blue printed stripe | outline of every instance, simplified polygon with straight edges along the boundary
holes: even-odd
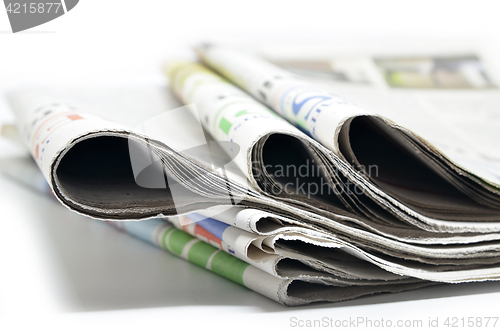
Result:
[[[221,240],[223,240],[223,236],[222,238],[224,232],[230,225],[211,218],[207,218],[207,217],[196,213],[192,213],[186,216],[194,221],[200,226],[214,235]]]

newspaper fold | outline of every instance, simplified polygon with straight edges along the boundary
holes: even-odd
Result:
[[[380,214],[379,208],[389,212],[398,219],[430,231],[447,232],[498,232],[500,200],[499,186],[470,172],[456,164],[425,140],[406,129],[382,117],[342,100],[339,96],[333,94],[267,62],[238,51],[220,46],[204,45],[198,49],[201,59],[208,65],[241,87],[330,150],[335,165],[355,185],[363,188],[364,192],[376,206],[359,198],[354,209],[368,217],[375,218]],[[340,165],[335,156],[351,166],[346,168]],[[376,165],[377,172],[366,171]]]

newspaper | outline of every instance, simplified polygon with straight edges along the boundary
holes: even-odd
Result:
[[[247,187],[245,193],[250,192],[241,203],[248,201],[256,195],[260,201],[264,201],[269,204],[263,208],[269,211],[278,214],[292,220],[301,226],[319,228],[323,231],[339,233],[347,237],[350,241],[374,243],[376,247],[383,247],[382,253],[388,250],[394,250],[394,246],[401,250],[401,242],[420,244],[481,242],[498,239],[498,233],[465,233],[460,235],[456,235],[445,233],[434,233],[420,230],[387,217],[380,219],[376,222],[348,212],[340,207],[332,207],[324,203],[318,206],[318,202],[312,199],[306,199],[302,201],[299,208],[289,204],[280,203],[277,199],[278,197],[283,201],[291,202],[296,204],[298,195],[296,194],[291,198],[273,196],[273,199],[264,196],[258,192]],[[254,180],[249,170],[254,165],[258,165],[259,162],[252,161],[251,165],[243,163],[241,155],[246,155],[248,159],[251,150],[253,142],[257,141],[269,133],[276,133],[279,128],[277,122],[281,127],[282,133],[287,132],[292,132],[295,137],[299,137],[302,141],[306,141],[316,148],[320,151],[321,146],[286,122],[271,114],[269,110],[265,110],[262,105],[256,102],[230,84],[221,82],[225,84],[218,84],[212,92],[217,95],[221,93],[239,93],[238,97],[248,103],[246,105],[255,105],[256,109],[261,109],[267,117],[261,117],[262,121],[256,118],[254,122],[259,121],[257,125],[252,125],[252,121],[244,121],[246,126],[246,132],[238,142],[241,150],[235,161],[247,176],[248,180]],[[197,123],[192,117],[180,116],[175,122],[175,126],[190,135],[198,129]],[[199,204],[185,211],[190,211],[206,207],[206,205],[200,205],[199,202],[200,196],[196,195],[192,200]],[[213,111],[217,109],[207,107],[207,105],[200,101],[200,114],[207,110]],[[114,215],[107,209],[102,208],[103,217],[112,218]],[[105,157],[114,158],[115,155],[108,156],[101,152],[101,158],[98,165],[103,165],[100,161],[107,160]],[[418,246],[412,245],[410,251],[414,253],[422,250]],[[172,145],[179,144],[178,137],[172,137],[170,144]],[[89,194],[94,194],[92,190],[97,190],[100,188],[89,184]],[[117,195],[123,194],[123,188],[119,186],[115,188]],[[203,68],[205,76],[213,77],[217,77]],[[269,115],[272,120],[273,125],[266,125],[265,122],[269,119]],[[142,191],[150,194],[156,190],[147,189]],[[164,122],[166,128],[172,127],[172,123]],[[72,125],[76,125],[79,121],[67,121]],[[156,194],[165,194],[164,190],[157,190]],[[138,211],[134,212],[141,217],[146,217]],[[231,177],[232,169],[228,169],[227,174]],[[127,202],[120,201],[116,202],[131,206]],[[245,140],[251,139],[252,142],[245,145]],[[229,204],[229,202],[226,194],[223,200]],[[175,157],[179,157],[180,153],[176,154],[172,153]],[[136,184],[133,189],[141,189]],[[222,176],[217,176],[215,177],[218,181]],[[108,197],[109,191],[103,193]],[[189,160],[192,164],[196,164],[193,160]],[[163,203],[160,208],[166,208]],[[123,161],[129,164],[130,160]],[[109,171],[114,171],[117,169],[109,169]],[[82,161],[88,162],[83,157]],[[88,178],[83,180],[88,183]],[[204,116],[211,113],[207,113],[199,117]],[[52,183],[52,181],[49,176],[49,182]],[[233,189],[233,195],[237,190]],[[175,208],[179,209],[177,203]],[[176,130],[175,135],[180,130]],[[331,172],[335,175],[335,170]],[[55,190],[57,196],[57,186]],[[311,205],[313,202],[317,206]],[[308,207],[310,211],[304,209]],[[175,213],[172,209],[170,213]],[[124,153],[129,152],[125,149]],[[355,195],[351,195],[347,194],[348,197]],[[23,100],[21,92],[20,97]],[[205,170],[204,174],[209,172]],[[156,212],[154,216],[159,215]],[[186,148],[180,147],[181,150]],[[70,134],[74,134],[73,130]],[[108,160],[104,165],[107,165]]]
[[[197,50],[205,63],[221,73],[329,149],[333,154],[352,166],[343,174],[357,186],[377,204],[401,220],[431,231],[458,232],[499,231],[493,223],[498,221],[499,196],[499,184],[477,175],[461,167],[421,137],[383,117],[372,113],[343,99],[322,87],[310,83],[288,72],[262,60],[229,48],[205,44]],[[379,212],[366,203],[364,207],[373,213]],[[376,165],[377,172],[373,173],[365,170]],[[351,169],[357,169],[358,173],[352,174]],[[374,218],[365,211],[363,215]],[[340,171],[344,169],[335,164]]]
[[[172,89],[186,106],[167,111],[169,107],[150,107],[151,100],[164,100],[166,92],[135,99],[140,108],[118,107],[116,113],[76,106],[48,93],[17,91],[8,98],[18,120],[18,130],[58,200],[71,210],[101,220],[136,220],[167,216],[171,223],[239,260],[236,263],[252,275],[242,284],[289,306],[315,301],[338,301],[366,294],[404,290],[447,281],[449,283],[497,280],[500,275],[500,236],[497,209],[475,205],[472,198],[457,206],[455,197],[460,194],[435,191],[440,186],[421,180],[429,190],[423,198],[440,203],[414,208],[415,201],[376,182],[381,177],[359,169],[366,164],[357,154],[358,164],[351,163],[340,146],[336,151],[301,126],[297,128],[229,82],[198,63],[179,61],[169,62],[166,69]],[[338,100],[345,112],[328,126],[337,142],[342,139],[342,127],[350,125],[350,133],[358,114],[361,118],[374,118],[374,137],[389,137],[399,144],[413,143],[412,148],[418,148],[420,162],[441,161],[438,173],[449,181],[458,181],[449,171],[451,162],[421,138],[381,117],[370,115],[366,111]],[[464,170],[459,186],[474,193],[476,199],[486,199],[494,205],[498,194],[494,183],[485,181],[471,185],[472,175]],[[231,68],[217,68],[244,87],[246,75],[232,74],[235,68],[229,58],[221,63]],[[181,257],[190,251],[191,236],[179,244]],[[277,80],[300,82],[283,70]],[[218,48],[205,49],[204,58],[209,64],[208,51],[216,58]],[[432,209],[432,213],[447,217],[434,218],[420,211]],[[143,222],[124,222],[121,226],[127,229]],[[162,243],[156,234],[149,242]],[[411,172],[412,177],[420,174],[421,167]],[[117,93],[120,99],[133,93]],[[259,73],[258,66],[247,75]],[[96,98],[95,90],[86,98]],[[238,63],[238,54],[230,57]],[[394,179],[404,181],[404,177],[394,176]],[[206,245],[203,251],[214,251]],[[248,69],[255,60],[250,58]]]

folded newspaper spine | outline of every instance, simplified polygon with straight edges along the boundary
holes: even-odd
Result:
[[[262,201],[258,192],[248,190],[246,180],[242,185],[228,180],[226,175],[218,173],[213,166],[188,155],[190,150],[206,151],[198,146],[206,142],[200,124],[188,114],[185,106],[167,113],[166,119],[161,114],[150,121],[161,126],[153,132],[146,132],[141,126],[134,128],[105,118],[44,91],[44,90],[16,90],[6,96],[16,117],[18,130],[23,140],[58,200],[64,205],[75,212],[98,219],[114,220],[145,219],[160,216],[174,215],[225,204],[230,206],[244,199],[254,204]],[[269,204],[279,204],[267,198]],[[179,134],[183,134],[184,139],[179,139]],[[164,132],[172,134],[165,137]]]

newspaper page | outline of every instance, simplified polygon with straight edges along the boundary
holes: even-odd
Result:
[[[479,173],[490,181],[498,182],[499,178],[493,168],[500,163],[500,158],[497,147],[500,137],[497,128],[500,124],[498,113],[500,94],[494,72],[488,71],[483,59],[483,54],[470,50],[453,53],[434,54],[430,49],[425,56],[419,53],[413,55],[409,52],[395,56],[381,54],[342,56],[321,55],[315,59],[303,58],[291,59],[283,54],[266,55],[268,60],[332,91],[336,91],[343,98],[364,108],[368,108],[410,129],[431,142],[456,162]]]

